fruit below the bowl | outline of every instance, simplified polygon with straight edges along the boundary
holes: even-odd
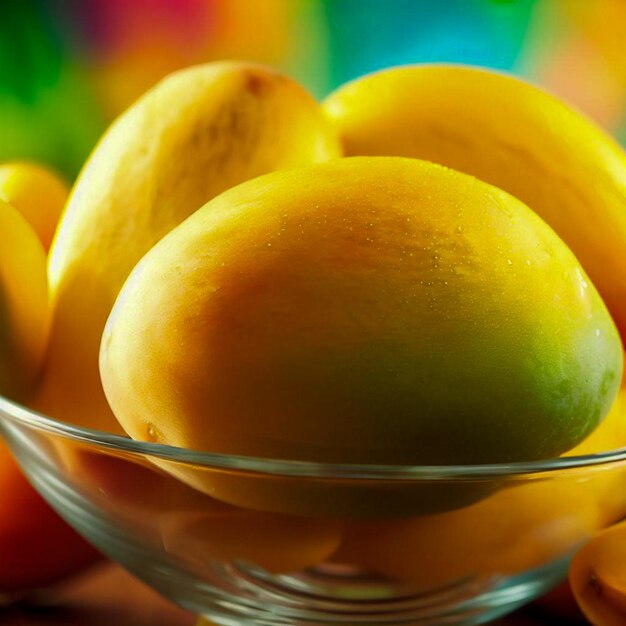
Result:
[[[504,462],[553,457],[576,445],[602,420],[614,399],[623,371],[619,336],[601,299],[571,252],[545,223],[517,199],[472,177],[432,164],[411,159],[381,157],[348,159],[258,178],[220,195],[171,232],[142,259],[124,286],[106,327],[101,349],[101,374],[109,403],[127,432],[134,438],[223,453],[324,462],[390,464],[443,464]]]
[[[84,167],[73,190],[50,253],[50,284],[53,319],[46,366],[34,407],[42,413],[84,426],[122,433],[104,398],[98,372],[98,351],[103,327],[121,286],[138,260],[168,231],[221,191],[261,174],[337,157],[340,153],[337,137],[314,100],[299,84],[270,69],[246,62],[219,62],[190,68],[170,75],[140,99],[109,128]]]
[[[347,156],[366,155],[406,156],[433,161],[473,175],[519,198],[544,219],[573,251],[597,288],[622,334],[626,336],[626,195],[626,154],[615,140],[586,117],[548,93],[515,77],[477,68],[449,65],[423,65],[388,69],[356,80],[341,87],[325,101],[324,107],[339,132]]]

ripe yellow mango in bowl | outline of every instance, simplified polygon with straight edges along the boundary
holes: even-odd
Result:
[[[331,163],[262,177],[222,194],[172,231],[141,260],[124,286],[104,332],[101,353],[101,372],[108,401],[127,432],[137,439],[220,453],[331,463],[430,465],[525,461],[555,456],[576,445],[599,424],[613,401],[622,375],[621,343],[609,313],[572,253],[546,224],[516,198],[471,177],[421,160],[380,157],[340,159]],[[222,489],[198,476],[184,475],[191,484],[241,506],[244,491]]]

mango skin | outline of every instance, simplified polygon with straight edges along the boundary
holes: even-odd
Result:
[[[354,158],[265,176],[234,188],[207,204],[156,245],[135,268],[120,294],[104,332],[99,365],[106,395],[120,423],[133,438],[216,452],[328,462],[416,464],[512,462],[555,456],[582,440],[608,412],[622,377],[622,356],[619,335],[600,297],[569,249],[541,219],[514,197],[469,176],[420,160],[395,158]]]
[[[16,208],[26,219],[35,231],[47,252],[51,244],[59,219],[69,195],[69,190],[64,180],[54,172],[36,163],[17,161],[13,161],[0,164],[0,197]]]
[[[121,286],[138,260],[166,233],[211,198],[233,185],[267,172],[340,156],[337,137],[323,116],[320,107],[304,89],[283,75],[250,63],[228,62],[200,65],[169,76],[139,100],[110,127],[87,162],[73,190],[50,253],[49,273],[53,316],[50,344],[42,384],[33,406],[52,417],[94,428],[122,432],[104,398],[98,372],[98,351],[103,328]]]
[[[49,314],[45,251],[35,232],[17,209],[0,199],[0,394],[22,401],[30,392],[37,376],[43,359],[49,327]]]
[[[413,157],[433,161],[473,175],[508,192],[523,201],[549,224],[572,250],[600,293],[624,338],[626,331],[626,153],[610,136],[585,117],[546,92],[515,78],[489,71],[460,66],[425,65],[390,69],[354,81],[340,88],[325,101],[324,108],[341,136],[346,155],[381,155]]]

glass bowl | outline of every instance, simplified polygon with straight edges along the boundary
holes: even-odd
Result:
[[[626,449],[538,462],[493,465],[425,467],[323,464],[214,454],[136,441],[106,433],[75,427],[41,416],[0,397],[0,430],[28,477],[50,504],[95,546],[172,601],[216,623],[225,625],[356,624],[470,625],[490,621],[546,592],[564,578],[570,554],[594,532],[626,514]]]

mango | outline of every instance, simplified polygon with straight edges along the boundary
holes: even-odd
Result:
[[[626,446],[626,368],[623,372],[623,377],[618,394],[607,416],[599,426],[587,437],[577,445],[564,453],[563,456],[580,456],[597,454],[612,451]],[[623,355],[624,361],[626,363],[626,355]]]
[[[479,480],[456,481],[452,480],[397,480],[324,477],[306,478],[301,475],[283,476],[280,471],[272,472],[269,468],[264,472],[255,473],[232,470],[217,470],[213,468],[183,467],[170,462],[154,461],[163,469],[198,491],[210,494],[213,498],[242,508],[256,511],[326,520],[331,519],[396,519],[416,515],[428,515],[461,508],[483,499],[499,488],[498,482]]]
[[[50,285],[53,316],[50,343],[43,380],[33,406],[56,418],[91,427],[122,432],[106,404],[98,374],[98,351],[103,328],[121,286],[138,260],[167,232],[221,191],[260,174],[330,159],[340,155],[338,140],[314,99],[293,81],[271,70],[249,63],[225,62],[198,66],[170,75],[139,100],[109,128],[84,167],[71,194],[50,253]]]
[[[589,621],[597,626],[622,626],[626,621],[626,521],[597,534],[574,555],[569,570],[569,582],[578,604]]]
[[[49,249],[62,211],[68,198],[69,190],[64,180],[54,172],[36,163],[14,161],[0,164],[0,198],[11,204],[23,215],[37,234],[46,251]]]
[[[49,327],[48,293],[46,271],[46,253],[36,234],[23,216],[13,206],[0,199],[0,394],[21,400],[29,393],[37,377],[44,353]]]
[[[44,353],[49,321],[49,315],[45,250],[34,229],[17,209],[0,199],[0,394],[22,401],[27,401],[35,384]],[[101,557],[98,553],[54,512],[29,483],[6,446],[0,443],[0,590],[0,595],[4,593],[13,594],[50,585],[84,568]]]
[[[622,335],[626,336],[626,192],[626,153],[611,137],[581,114],[544,91],[515,78],[490,71],[447,65],[425,65],[386,70],[357,80],[340,88],[325,101],[324,108],[340,134],[347,155],[396,155],[430,160],[473,175],[504,190],[520,199],[543,218],[573,251],[603,298]]]
[[[136,266],[118,297],[103,335],[99,366],[107,398],[120,423],[133,438],[214,452],[334,463],[423,464],[507,462],[553,457],[578,443],[606,416],[623,375],[620,337],[601,299],[571,251],[533,211],[511,196],[472,177],[414,158],[350,158],[261,177],[232,189],[214,199],[163,238]],[[211,492],[209,471],[204,488]]]

